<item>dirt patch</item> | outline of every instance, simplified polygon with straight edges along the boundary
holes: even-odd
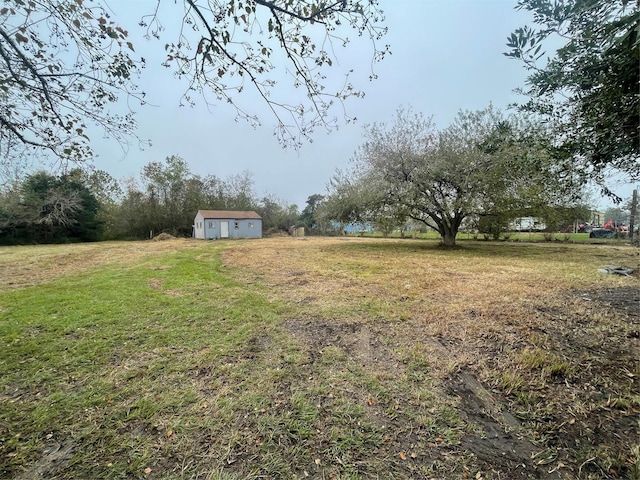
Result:
[[[504,475],[514,479],[527,479],[531,478],[546,479],[563,478],[559,472],[551,472],[536,464],[535,459],[543,450],[526,438],[527,433],[520,423],[507,409],[507,401],[485,389],[469,371],[463,371],[452,377],[449,383],[449,393],[460,399],[459,406],[466,420],[480,428],[479,434],[465,436],[462,440],[462,446],[474,454],[485,470],[497,475]]]
[[[319,319],[312,320],[289,320],[282,325],[291,332],[293,336],[305,346],[311,363],[321,357],[326,347],[337,347],[344,353],[346,357],[363,367],[377,370],[390,368],[393,362],[389,354],[376,339],[369,325],[358,323],[344,323],[340,321],[331,321]]]
[[[70,461],[73,457],[75,448],[71,443],[60,443],[50,438],[42,451],[42,456],[34,462],[24,471],[16,476],[14,480],[30,480],[38,478],[54,478]]]
[[[516,417],[508,409],[508,401],[498,393],[488,391],[470,371],[460,371],[447,376],[440,387],[449,395],[467,424],[472,425],[475,433],[463,435],[459,446],[450,446],[448,451],[439,449],[436,442],[421,442],[421,431],[419,427],[409,437],[398,433],[405,431],[407,419],[400,415],[391,420],[382,410],[376,409],[373,400],[363,399],[369,403],[370,418],[378,417],[378,421],[385,424],[390,436],[393,435],[396,442],[396,450],[408,452],[433,462],[441,460],[454,452],[461,456],[472,454],[474,466],[499,478],[528,479],[563,479],[559,471],[551,472],[535,463],[535,459],[543,450],[527,439],[527,432]],[[366,323],[314,320],[288,320],[283,326],[304,346],[310,364],[323,361],[323,354],[336,347],[345,354],[342,360],[345,369],[351,362],[371,372],[384,372],[388,375],[399,377],[407,374],[406,363],[397,358],[383,343],[384,333]],[[421,350],[425,343],[430,344],[429,350],[434,358],[449,359],[452,353],[433,338],[421,336],[418,340]],[[402,404],[413,404],[410,391],[402,393],[395,391],[395,408]]]
[[[586,301],[593,301],[598,302],[615,312],[620,312],[620,318],[635,324],[640,324],[640,283],[634,285],[624,286],[594,290],[581,294],[581,298]]]

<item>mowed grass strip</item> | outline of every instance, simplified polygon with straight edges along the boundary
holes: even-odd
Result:
[[[180,457],[180,442],[188,443],[186,431],[203,429],[211,439],[219,436],[219,430],[237,421],[224,412],[225,398],[238,396],[246,379],[264,373],[264,369],[255,370],[244,354],[252,338],[278,318],[275,307],[222,273],[217,244],[193,247],[176,241],[171,252],[131,255],[130,248],[139,249],[141,245],[121,243],[121,258],[114,249],[111,260],[85,272],[82,259],[87,250],[81,248],[76,260],[80,273],[60,277],[52,273],[51,282],[40,281],[38,286],[2,291],[3,312],[0,327],[3,348],[0,354],[2,405],[0,410],[1,468],[2,476],[34,478],[40,474],[50,478],[121,478],[144,475],[146,467],[167,473],[155,464],[165,457],[163,448],[177,449],[167,457]],[[216,385],[201,385],[200,372],[216,369],[215,382],[230,385],[216,389]],[[202,395],[202,388],[216,392],[212,402]]]
[[[457,250],[441,250],[435,242],[411,240],[281,238],[242,242],[206,242],[184,241],[119,243],[33,248],[44,270],[31,280],[22,263],[31,258],[29,248],[0,250],[3,272],[17,272],[13,280],[4,282],[0,294],[0,334],[4,348],[0,352],[0,476],[11,478],[336,478],[545,478],[551,470],[557,478],[601,478],[630,475],[640,455],[634,451],[633,420],[639,407],[635,359],[637,316],[612,311],[598,292],[620,293],[637,286],[637,279],[601,275],[596,269],[609,264],[637,265],[637,250],[622,247],[544,244],[534,245],[470,242]],[[501,409],[510,410],[522,424],[516,435],[500,420],[489,420],[485,412],[472,410],[459,382],[471,374],[496,398],[495,418]],[[499,445],[487,432],[502,431]],[[505,447],[495,459],[485,452]],[[491,406],[474,398],[479,409]],[[614,428],[596,428],[609,422]]]

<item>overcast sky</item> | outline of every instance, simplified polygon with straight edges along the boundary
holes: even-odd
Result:
[[[521,98],[512,91],[524,84],[526,72],[521,64],[504,56],[506,38],[514,29],[531,22],[529,15],[514,9],[515,1],[501,0],[380,0],[389,32],[380,43],[390,45],[392,54],[374,67],[379,79],[370,82],[371,51],[364,42],[336,51],[339,62],[334,74],[342,78],[343,72],[350,68],[355,69],[357,86],[366,92],[364,99],[351,99],[345,104],[349,114],[358,119],[356,123],[345,125],[332,133],[316,132],[313,143],[304,145],[300,151],[283,150],[272,134],[276,121],[261,105],[255,105],[255,111],[261,114],[262,126],[255,129],[243,122],[234,122],[234,111],[227,105],[178,107],[185,86],[175,79],[169,70],[159,67],[164,55],[164,43],[174,40],[169,32],[160,40],[135,40],[136,53],[146,57],[149,65],[139,83],[152,106],[136,107],[140,138],[150,138],[152,146],[142,151],[133,146],[125,156],[116,142],[101,141],[93,142],[98,156],[96,167],[107,171],[115,177],[138,176],[143,165],[175,154],[186,160],[195,174],[213,174],[222,178],[247,170],[253,173],[256,193],[260,196],[273,194],[303,209],[308,195],[326,192],[326,185],[336,168],[345,169],[362,139],[363,125],[375,122],[389,122],[398,107],[407,107],[432,117],[439,128],[447,127],[459,110],[479,110],[491,104],[502,109]],[[140,11],[153,11],[155,0],[110,0],[109,4],[115,14],[114,20],[134,34]],[[302,91],[291,89],[293,97],[300,99]]]

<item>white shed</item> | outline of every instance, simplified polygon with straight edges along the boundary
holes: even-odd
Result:
[[[233,211],[211,210],[198,210],[194,220],[193,231],[193,237],[197,239],[249,238],[262,238],[262,218],[255,211]]]

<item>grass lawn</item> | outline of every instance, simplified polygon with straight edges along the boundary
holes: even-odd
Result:
[[[216,242],[181,240],[0,248],[0,478],[97,479],[417,479],[640,478],[640,367],[640,292],[638,278],[607,275],[596,271],[607,264],[640,268],[639,249],[617,244],[593,245],[564,242],[533,243],[460,241],[461,249],[442,249],[436,241],[347,237]]]
[[[626,236],[619,238],[590,238],[589,233],[542,232],[504,232],[500,234],[500,241],[511,242],[528,242],[578,243],[599,244],[604,244],[612,246],[623,246],[628,244],[630,239]],[[439,240],[441,235],[433,230],[426,233],[414,232],[405,232],[404,238]],[[457,236],[457,240],[472,240],[485,241],[492,240],[492,236],[478,233],[459,232]],[[383,238],[383,234],[379,232],[355,232],[348,235],[352,237]],[[399,232],[393,232],[388,238],[403,238]]]

